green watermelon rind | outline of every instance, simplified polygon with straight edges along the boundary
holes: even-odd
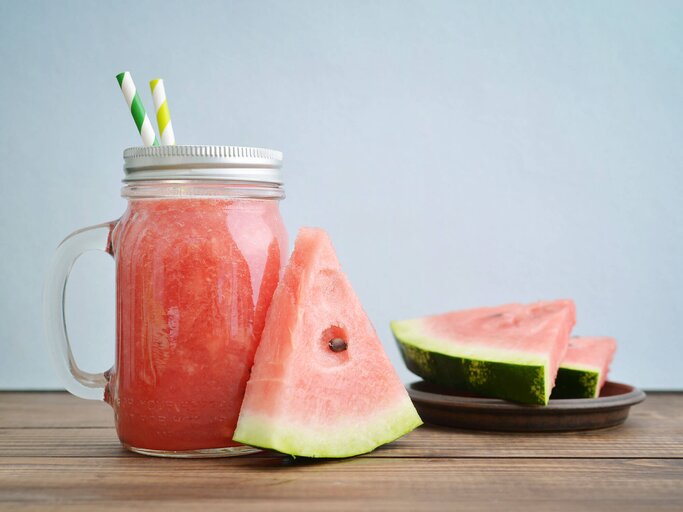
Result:
[[[449,340],[442,340],[423,336],[420,332],[419,320],[391,321],[391,328],[405,363],[409,370],[427,381],[447,387],[470,391],[481,395],[505,399],[525,404],[540,405],[548,405],[552,383],[549,373],[549,360],[538,354],[526,354],[481,347],[460,347]]]
[[[552,389],[551,399],[597,398],[600,391],[599,386],[601,375],[600,368],[586,366],[570,365],[561,365],[558,372],[553,390]]]
[[[311,422],[302,425],[286,424],[281,421],[275,423],[269,418],[253,414],[241,417],[232,440],[249,446],[276,451],[294,456],[316,458],[342,458],[355,456],[370,452],[379,446],[394,441],[423,424],[407,394],[397,407],[384,411],[368,421],[364,418],[340,427],[314,427]]]

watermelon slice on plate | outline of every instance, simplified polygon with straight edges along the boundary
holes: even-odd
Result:
[[[233,440],[249,445],[271,449],[296,456],[315,457],[346,457],[368,452],[413,430],[422,423],[403,385],[387,357],[375,331],[341,268],[330,240],[323,230],[304,227],[298,234],[293,253],[272,299],[261,341],[258,347]]]
[[[616,339],[609,337],[574,337],[570,339],[567,351],[561,362],[551,398],[597,398],[606,380],[610,365],[617,347]]]
[[[515,304],[458,311],[408,320],[391,322],[391,327],[406,364],[411,371],[430,382],[487,396],[531,404],[547,404],[551,393],[559,364],[567,348],[570,332],[575,322],[575,306],[572,300],[558,300],[549,302],[539,302],[527,305]]]

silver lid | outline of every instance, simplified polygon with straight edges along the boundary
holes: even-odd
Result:
[[[175,146],[133,147],[124,150],[124,182],[155,180],[223,180],[237,182],[256,182],[279,185],[283,184],[281,171],[282,161],[282,152],[271,149],[233,146],[173,145]]]

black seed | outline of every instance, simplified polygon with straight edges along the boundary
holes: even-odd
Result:
[[[335,338],[331,340],[330,340],[328,344],[329,348],[334,352],[340,352],[346,350],[348,346],[347,342],[341,338]]]

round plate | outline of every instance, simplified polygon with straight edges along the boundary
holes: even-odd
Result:
[[[643,401],[646,397],[644,392],[632,386],[614,382],[606,382],[599,397],[594,399],[563,399],[551,400],[547,406],[523,405],[498,399],[484,398],[464,392],[455,391],[422,381],[418,381],[407,385],[408,392],[423,422],[460,428],[495,431],[538,432],[585,430],[604,428],[622,424],[627,418],[630,407]]]

